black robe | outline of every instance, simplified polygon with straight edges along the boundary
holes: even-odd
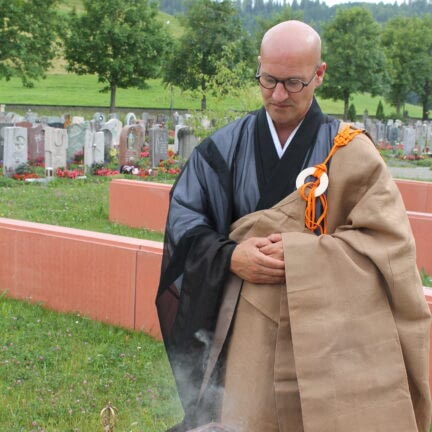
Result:
[[[272,206],[294,191],[296,177],[303,168],[322,162],[328,153],[339,126],[339,122],[324,115],[314,100],[299,129],[281,159],[277,155],[268,125],[264,108],[249,114],[223,128],[204,140],[194,151],[172,189],[170,196],[170,207],[167,221],[160,283],[156,302],[163,337],[185,414],[185,420],[176,430],[186,430],[217,419],[217,406],[212,395],[206,398],[198,398],[225,283],[228,276],[231,256],[236,244],[228,238],[230,224],[244,215]],[[217,368],[213,379],[218,381]]]

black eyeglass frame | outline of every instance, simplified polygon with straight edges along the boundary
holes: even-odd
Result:
[[[259,85],[268,90],[272,90],[275,89],[278,83],[282,83],[285,89],[288,93],[299,93],[312,82],[320,66],[317,66],[314,72],[314,73],[308,82],[305,82],[299,79],[295,78],[287,78],[282,80],[278,79],[271,75],[266,75],[271,78],[275,81],[275,82],[274,86],[270,87],[265,87],[267,86],[263,85],[260,79],[262,76],[260,72],[261,65],[262,64],[258,63],[257,71],[255,77],[259,84]],[[302,87],[298,90],[294,91],[288,90],[287,87],[286,82],[288,81],[301,83]]]

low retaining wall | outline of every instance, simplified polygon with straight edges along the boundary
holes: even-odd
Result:
[[[110,182],[109,213],[109,219],[114,222],[134,227],[143,228],[164,232],[168,206],[168,202],[171,185],[131,180],[115,179]],[[401,191],[406,206],[408,211],[408,215],[416,242],[417,250],[417,263],[419,268],[432,275],[432,183],[415,181],[396,180],[396,182]]]
[[[135,330],[139,330],[158,338],[160,333],[154,302],[158,284],[162,253],[162,243],[81,230],[0,218],[0,291],[6,291],[9,296],[41,303],[48,307],[61,312],[78,312],[93,319]]]
[[[417,181],[411,180],[402,180],[396,179],[395,181],[400,191],[405,204],[406,209],[409,211],[425,213],[432,213],[432,182]]]

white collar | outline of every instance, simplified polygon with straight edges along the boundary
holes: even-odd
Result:
[[[292,132],[285,143],[286,144],[282,147],[273,122],[268,112],[266,110],[266,115],[269,127],[275,147],[277,153],[279,157],[280,158],[281,158],[291,142],[300,126],[302,124],[303,118],[302,120]]]

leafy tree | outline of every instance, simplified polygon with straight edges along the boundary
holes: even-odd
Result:
[[[409,67],[412,83],[412,90],[420,96],[423,112],[422,116],[423,120],[427,120],[429,116],[430,98],[432,90],[432,79],[431,75],[432,67],[432,16],[428,15],[418,19],[413,18],[412,33],[411,38],[406,41],[406,49],[409,50],[411,55]]]
[[[206,94],[218,88],[226,91],[235,86],[241,86],[245,81],[247,76],[252,76],[252,68],[248,67],[253,58],[250,41],[242,27],[234,4],[229,0],[224,0],[217,2],[210,0],[191,0],[189,8],[182,21],[185,30],[172,54],[165,71],[164,82],[178,86],[183,90],[199,91],[201,95],[201,109],[206,109]]]
[[[352,122],[356,121],[356,109],[354,104],[352,103],[351,103],[348,110],[348,119]]]
[[[385,27],[382,38],[383,45],[385,49],[388,62],[388,72],[390,80],[389,86],[389,90],[386,97],[390,104],[396,108],[396,113],[398,117],[400,116],[401,108],[413,86],[413,74],[415,77],[415,69],[413,72],[413,58],[413,47],[420,43],[418,31],[420,27],[417,19],[402,17],[398,17],[389,21]]]
[[[375,119],[381,120],[381,121],[385,119],[384,109],[383,104],[381,100],[379,100],[377,107],[375,117],[377,118]]]
[[[82,15],[77,15],[75,11],[71,13],[68,31],[64,34],[65,48],[65,57],[68,62],[68,70],[80,74],[97,74],[99,82],[107,84],[101,91],[105,92],[110,91],[110,111],[115,109],[116,89],[133,87],[144,88],[146,79],[157,77],[160,72],[162,61],[170,43],[170,38],[167,31],[157,17],[157,9],[155,4],[145,0],[83,0],[85,11]]]
[[[324,26],[324,58],[328,67],[324,83],[320,90],[320,94],[325,98],[331,98],[335,100],[344,100],[344,119],[347,119],[350,95],[360,92],[369,92],[374,96],[384,91],[385,75],[385,58],[380,38],[380,28],[368,11],[359,7],[338,10],[335,19]]]
[[[51,62],[55,55],[57,33],[56,32],[56,16],[55,6],[58,0],[0,0],[0,78],[8,80],[14,76],[20,77],[24,85],[31,87],[34,80],[44,76],[45,71],[51,66]]]

